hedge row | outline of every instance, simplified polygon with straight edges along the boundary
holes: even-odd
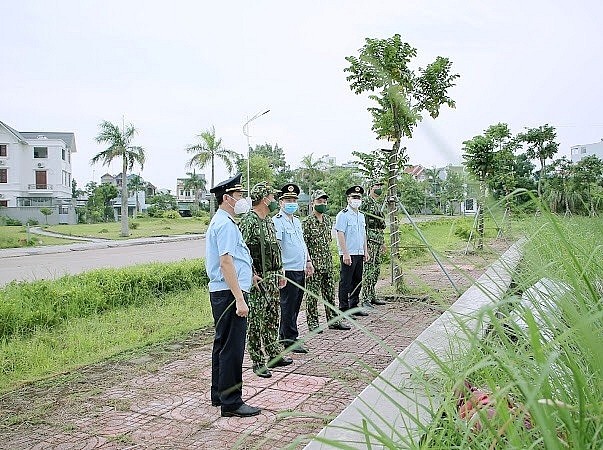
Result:
[[[141,305],[153,301],[164,294],[207,285],[208,280],[203,259],[195,259],[172,263],[155,263],[117,269],[100,269],[77,275],[70,275],[54,280],[43,280],[32,282],[14,282],[0,289],[0,339],[30,333],[38,329],[50,329],[70,319],[88,316],[120,307]]]

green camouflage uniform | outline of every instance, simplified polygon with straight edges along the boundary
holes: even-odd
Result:
[[[313,213],[304,220],[302,225],[304,238],[315,270],[313,276],[306,279],[306,289],[315,295],[306,294],[306,312],[308,328],[313,330],[319,327],[318,306],[318,299],[313,295],[322,296],[324,302],[334,306],[335,290],[335,285],[333,261],[331,253],[332,229],[332,219],[327,215],[323,213],[323,220],[321,223]],[[325,304],[326,318],[328,322],[337,316],[336,312],[332,310],[329,306]]]
[[[381,206],[376,200],[367,195],[363,200],[361,209],[366,218],[366,227],[368,250],[370,258],[369,261],[364,263],[362,279],[361,302],[366,303],[373,303],[376,299],[375,288],[380,272],[380,268],[382,255],[381,248],[384,243],[384,234],[385,224],[384,215],[381,210]]]
[[[259,284],[259,288],[253,285],[249,297],[249,308],[247,333],[248,351],[253,364],[263,366],[266,362],[278,357],[281,348],[278,342],[279,313],[280,309],[278,281],[282,273],[282,264],[281,251],[277,240],[273,222],[269,216],[262,219],[252,210],[243,216],[239,224],[240,229],[246,244],[250,251],[253,261],[254,273],[258,275],[263,279]],[[251,198],[257,197],[264,198],[264,193],[256,184],[251,193]],[[262,185],[268,189],[272,188]]]

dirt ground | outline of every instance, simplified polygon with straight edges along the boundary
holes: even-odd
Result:
[[[441,257],[448,277],[431,257],[404,273],[406,282],[416,295],[371,310],[369,317],[357,320],[360,325],[349,332],[326,329],[324,333],[308,336],[306,344],[311,351],[305,355],[293,354],[294,364],[274,371],[272,379],[262,379],[254,376],[247,356],[244,362],[244,399],[253,405],[263,407],[262,415],[246,419],[220,418],[219,408],[211,407],[208,396],[213,328],[193,333],[185,340],[151,347],[98,364],[29,384],[0,397],[0,449],[99,449],[186,448],[194,449],[259,448],[301,448],[333,418],[395,358],[382,343],[398,353],[441,314],[442,310],[459,296],[457,291],[465,291],[512,242],[500,239],[492,242],[484,253],[465,255],[461,252]],[[379,295],[386,297],[392,293],[389,279],[381,279],[378,284]],[[300,332],[307,333],[304,313],[299,316]],[[367,331],[379,337],[379,343]]]

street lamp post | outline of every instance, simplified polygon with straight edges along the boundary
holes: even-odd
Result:
[[[243,126],[243,133],[247,139],[247,190],[249,195],[251,187],[250,186],[250,145],[249,126],[250,122],[270,112],[270,109],[262,112],[257,113],[246,122]]]

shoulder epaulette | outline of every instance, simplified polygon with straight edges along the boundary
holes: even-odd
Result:
[[[279,218],[283,216],[282,215],[281,213],[278,213],[275,217]]]
[[[343,209],[342,212],[347,213],[348,212],[348,208],[347,207]]]

